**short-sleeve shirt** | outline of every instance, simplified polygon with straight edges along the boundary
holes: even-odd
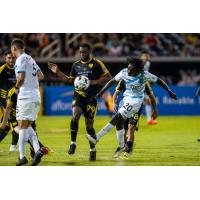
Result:
[[[144,97],[145,87],[147,81],[151,82],[155,82],[159,79],[158,78],[157,76],[150,73],[146,71],[143,72],[135,76],[129,76],[128,74],[128,70],[127,68],[122,70],[113,78],[117,81],[124,80],[126,88],[123,94],[123,97],[136,98],[142,101],[143,101]]]
[[[109,73],[103,62],[95,58],[91,58],[88,62],[84,62],[80,60],[74,63],[73,63],[70,74],[71,77],[75,78],[78,76],[84,75],[84,76],[88,77],[89,80],[95,80],[99,79]],[[90,85],[88,89],[83,91],[77,90],[75,90],[74,95],[74,96],[91,97],[95,97],[95,95],[99,92],[102,87],[98,85]]]
[[[17,59],[15,65],[15,70],[16,78],[18,78],[19,74],[20,73],[24,72],[25,74],[25,78],[24,82],[20,88],[18,96],[18,99],[28,99],[31,101],[40,101],[39,83],[37,73],[40,69],[33,58],[25,53],[22,53]]]

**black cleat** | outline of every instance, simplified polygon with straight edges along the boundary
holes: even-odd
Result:
[[[37,166],[41,161],[42,156],[43,158],[44,152],[41,150],[43,149],[39,149],[35,154],[34,158],[32,162],[32,166]]]
[[[94,151],[90,151],[90,155],[89,160],[92,161],[96,161],[96,150]]]
[[[30,149],[30,155],[32,159],[34,159],[35,153],[33,148],[31,146]]]
[[[200,137],[196,140],[199,142],[200,142]]]
[[[76,148],[76,144],[71,144],[69,150],[68,149],[68,154],[72,155],[73,154],[75,153]]]
[[[27,161],[26,157],[21,158],[23,159],[18,158],[18,160],[16,164],[16,166],[20,166],[25,165],[28,163],[28,159]]]

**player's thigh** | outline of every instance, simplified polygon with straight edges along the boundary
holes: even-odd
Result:
[[[85,118],[85,120],[86,130],[90,130],[93,129],[94,120],[93,119]]]
[[[82,113],[82,108],[78,106],[73,106],[72,109],[72,116],[73,120],[79,120]]]
[[[96,115],[97,109],[97,100],[94,98],[89,98],[85,100],[85,103],[83,111],[84,115],[85,118],[93,120]]]

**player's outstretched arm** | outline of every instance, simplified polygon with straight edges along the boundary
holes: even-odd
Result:
[[[156,119],[158,115],[158,111],[157,106],[156,99],[154,95],[155,94],[150,94],[149,97],[151,101],[152,107],[153,107],[152,118],[155,120]]]
[[[12,106],[13,103],[9,102],[7,102],[6,109],[4,111],[3,119],[2,123],[0,127],[0,129],[4,129],[7,123],[10,116],[10,114]]]
[[[72,77],[70,77],[66,75],[62,72],[61,72],[56,64],[52,63],[49,62],[48,64],[48,68],[55,74],[60,78],[70,84],[73,84],[74,80],[74,78]]]
[[[102,89],[96,96],[96,98],[101,97],[104,92],[113,85],[117,83],[117,82],[114,78],[112,79],[108,82],[107,83]]]
[[[176,100],[177,100],[177,97],[175,93],[171,91],[167,84],[162,80],[163,79],[158,78],[157,83],[163,88],[167,91],[171,98],[172,98]]]

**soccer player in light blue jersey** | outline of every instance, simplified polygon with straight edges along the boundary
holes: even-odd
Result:
[[[147,81],[157,83],[167,91],[171,98],[176,99],[177,99],[176,94],[172,92],[165,82],[163,80],[152,74],[147,71],[144,71],[144,64],[143,62],[140,58],[130,57],[127,59],[128,67],[122,70],[112,79],[108,82],[105,86],[96,96],[96,98],[100,97],[107,89],[121,80],[124,80],[126,85],[126,89],[124,93],[123,94],[123,98],[121,103],[120,104],[122,105],[119,109],[116,115],[112,118],[110,122],[100,130],[96,136],[97,137],[91,137],[91,136],[87,134],[86,136],[89,141],[94,144],[96,144],[100,139],[102,137],[112,129],[117,124],[118,124],[118,132],[122,132],[123,134],[123,128],[124,120],[131,117],[132,116],[139,111],[140,108],[143,102],[144,96],[145,85]],[[122,125],[120,127],[119,124],[120,124]]]

